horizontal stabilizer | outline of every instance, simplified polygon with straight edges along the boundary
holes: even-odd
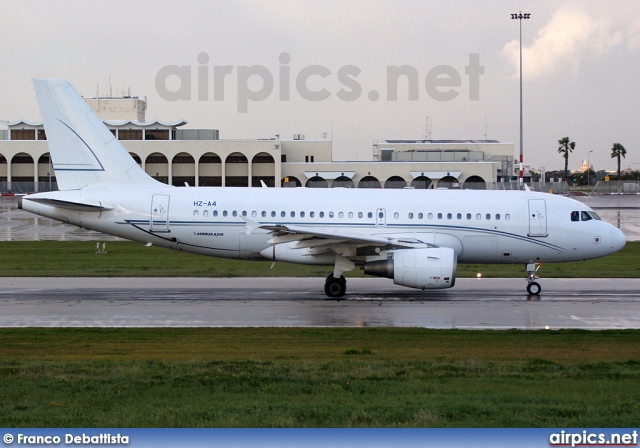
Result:
[[[112,207],[106,207],[99,204],[93,203],[84,203],[60,200],[59,199],[43,198],[32,198],[26,197],[22,200],[26,200],[49,206],[66,209],[82,212],[96,212],[107,211],[112,210]]]

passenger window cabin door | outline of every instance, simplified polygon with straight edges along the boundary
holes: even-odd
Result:
[[[382,208],[378,208],[376,211],[376,226],[381,227],[386,227],[386,210]]]
[[[169,232],[169,220],[168,216],[169,208],[170,196],[163,194],[154,194],[152,197],[151,211],[150,228],[151,232]]]
[[[528,201],[529,205],[529,236],[538,236],[540,237],[547,236],[547,227],[546,204],[544,199],[531,199]]]

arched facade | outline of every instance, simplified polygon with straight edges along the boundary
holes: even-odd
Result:
[[[222,160],[218,154],[211,152],[207,152],[201,156],[198,162],[198,171],[199,175],[198,182],[198,186],[217,187],[222,186]]]
[[[360,180],[358,184],[358,188],[373,188],[377,189],[381,188],[381,186],[380,182],[376,177],[368,175],[364,177]]]
[[[225,186],[230,187],[249,187],[249,165],[247,157],[243,153],[235,152],[228,155],[224,162],[225,170]]]
[[[419,176],[415,178],[414,178],[412,182],[411,181],[411,186],[416,189],[427,189],[431,187],[432,183],[431,179],[429,177],[425,176]]]
[[[34,158],[29,154],[21,152],[15,155],[11,159],[11,164],[12,182],[34,182],[35,176]]]
[[[263,152],[257,154],[252,158],[251,165],[251,171],[252,187],[262,187],[261,180],[269,187],[275,187],[275,160],[270,154]]]
[[[319,176],[315,176],[311,178],[306,182],[305,187],[312,188],[328,188],[328,184],[326,180],[323,178]]]
[[[149,155],[146,159],[144,164],[145,168],[145,172],[151,176],[155,179],[161,182],[168,184],[169,180],[169,167],[167,158],[163,153],[156,152]]]
[[[333,180],[331,187],[334,188],[342,187],[345,188],[353,188],[354,186],[354,182],[349,177],[345,176],[341,176]]]
[[[196,186],[195,163],[194,157],[190,154],[182,152],[174,156],[172,160],[171,173],[171,184],[175,186],[183,186],[187,185],[192,186]]]
[[[485,190],[486,188],[486,183],[482,177],[473,175],[469,177],[464,181],[463,188],[466,189]]]
[[[406,181],[401,177],[399,176],[391,176],[385,181],[384,188],[387,189],[401,189],[406,187],[407,185]]]
[[[438,181],[437,186],[439,188],[445,188],[452,189],[454,186],[454,184],[459,184],[458,179],[452,176],[445,176]]]
[[[291,188],[300,187],[302,186],[302,184],[298,178],[293,176],[288,176],[281,179],[281,187],[287,187]]]

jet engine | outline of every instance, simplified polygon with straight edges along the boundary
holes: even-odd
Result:
[[[366,274],[393,279],[395,284],[420,289],[441,289],[453,287],[455,283],[457,260],[453,249],[444,247],[436,247],[434,248],[404,249],[395,251],[385,260],[379,260],[365,263],[364,270]]]

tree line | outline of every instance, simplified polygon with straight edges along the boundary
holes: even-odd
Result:
[[[635,180],[640,179],[640,172],[636,171],[631,171],[633,172],[621,174],[621,159],[626,157],[627,152],[624,146],[619,143],[614,143],[611,149],[611,158],[617,158],[617,180]],[[565,161],[564,174],[564,178],[567,183],[570,184],[572,180],[568,167],[569,154],[575,149],[576,143],[568,137],[564,137],[558,140],[558,153],[561,154]],[[583,173],[582,172],[580,177],[592,175],[595,180],[597,178],[597,174],[588,166],[588,170]],[[574,183],[582,184],[582,182],[578,182],[577,177]]]

